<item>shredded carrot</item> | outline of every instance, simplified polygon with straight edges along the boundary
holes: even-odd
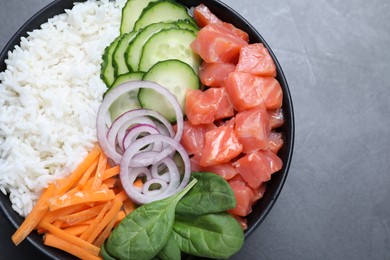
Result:
[[[113,177],[119,174],[120,172],[120,166],[118,165],[116,166],[115,166],[106,170],[105,171],[103,176],[103,180],[105,180],[109,178]]]
[[[85,249],[81,247],[76,246],[73,244],[52,234],[49,233],[44,236],[44,244],[64,251],[69,253],[81,259],[89,259],[94,260],[94,259],[98,260],[99,259],[100,260],[101,258],[91,253]]]
[[[92,150],[82,162],[78,166],[61,184],[57,189],[56,194],[62,194],[68,190],[80,179],[82,175],[100,154],[102,152],[100,146],[97,145],[96,144]]]
[[[107,158],[104,153],[101,153],[100,156],[94,180],[92,186],[92,190],[98,190],[103,180],[104,171],[105,171],[107,163]]]
[[[61,208],[79,204],[84,203],[97,202],[101,202],[110,200],[115,198],[115,193],[111,190],[103,189],[105,190],[85,191],[80,191],[72,195],[65,194],[59,197],[57,197],[49,201],[49,209],[52,210],[56,210]]]
[[[87,240],[87,239],[93,231],[96,228],[103,218],[105,214],[109,209],[112,205],[111,201],[107,202],[102,210],[94,220],[91,224],[80,236],[81,239]]]
[[[111,231],[115,224],[119,214],[118,211],[115,215],[109,222],[104,229],[96,239],[94,243],[93,244],[98,247],[101,247],[106,239],[107,239],[111,232]]]
[[[126,217],[128,215],[122,210],[120,211],[119,211],[116,223],[118,223]]]
[[[134,185],[135,187],[142,188],[144,184],[142,180],[138,178],[139,179],[137,179],[134,181]]]
[[[102,220],[98,225],[87,238],[87,242],[92,243],[103,229],[110,223],[110,220],[114,218],[118,213],[122,206],[122,202],[120,201],[115,201],[114,205],[112,207],[106,214]]]
[[[41,219],[44,221],[49,223],[53,223],[54,221],[58,219],[62,216],[64,216],[90,208],[89,206],[82,204],[78,204],[80,205],[76,205],[59,209],[57,210],[47,212],[43,218]]]
[[[120,171],[120,166],[111,167],[107,162],[108,158],[103,153],[99,145],[96,145],[86,157],[68,177],[56,181],[47,187],[28,216],[12,237],[13,242],[17,245],[23,241],[35,228],[39,234],[44,234],[44,244],[62,250],[82,259],[99,259],[100,247],[108,237],[115,226],[135,209],[135,205],[128,197],[117,177]]]
[[[103,184],[104,184],[108,186],[110,188],[114,188],[118,180],[118,178],[110,178],[105,180],[104,179]]]
[[[136,207],[134,202],[130,199],[128,199],[123,202],[124,213],[125,211],[126,215],[130,214],[131,212],[135,210]]]
[[[128,199],[127,193],[123,190],[121,192],[117,193],[115,197],[115,201],[120,201],[122,202]]]
[[[77,212],[69,215],[64,215],[59,217],[59,220],[61,220],[68,224],[73,225],[92,218],[97,216],[102,209],[103,209],[105,205],[104,204],[100,204],[91,208],[88,208],[82,211]]]
[[[78,236],[82,234],[88,227],[90,225],[86,224],[82,224],[84,225],[76,225],[65,228],[63,230],[68,233],[73,235]]]
[[[67,224],[65,221],[61,227],[62,229],[66,229],[73,226],[82,225],[88,225],[88,226],[92,224],[92,222],[96,219],[94,217],[87,220],[74,224]]]
[[[97,256],[98,255],[99,255],[100,250],[101,249],[76,236],[70,234],[61,229],[56,227],[50,223],[42,222],[41,221],[40,225],[51,233],[64,240],[74,245],[79,247],[84,248],[92,254]]]
[[[92,174],[96,168],[98,164],[98,159],[95,159],[95,160],[89,167],[85,172],[81,178],[78,184],[81,188],[83,188],[85,184]]]
[[[21,225],[12,236],[12,240],[16,246],[17,245],[20,244],[31,232],[37,225],[43,217],[48,210],[49,206],[48,204],[48,200],[54,193],[55,185],[50,184],[48,187],[41,196],[34,207],[30,213],[25,219]]]

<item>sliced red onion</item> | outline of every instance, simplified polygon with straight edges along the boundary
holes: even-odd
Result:
[[[143,204],[168,197],[176,193],[185,187],[188,183],[191,171],[189,158],[186,151],[179,142],[183,132],[183,116],[181,108],[175,96],[165,88],[156,83],[145,81],[131,81],[123,84],[110,91],[105,97],[98,111],[97,124],[97,134],[99,142],[105,154],[116,164],[120,164],[120,178],[124,189],[130,198],[135,202],[139,204]],[[113,122],[107,123],[105,119],[109,113],[109,108],[115,100],[125,93],[141,88],[148,88],[158,92],[168,99],[175,111],[177,120],[175,132],[170,122],[159,113],[155,111],[146,109],[138,109],[127,111],[120,116]],[[172,157],[177,151],[182,158],[184,163],[184,173],[181,177],[178,167]],[[137,187],[133,184],[137,179],[146,176],[146,180],[142,188]],[[152,190],[152,185],[156,185],[158,188]]]
[[[134,185],[134,181],[138,178],[145,177],[147,181],[152,179],[152,176],[148,168],[144,167],[138,167],[140,168],[135,168],[133,169],[133,173],[132,178],[128,178],[130,179],[128,180],[134,187],[138,192],[142,192],[142,189],[144,188],[135,186]]]
[[[119,140],[122,140],[122,149],[125,150],[128,145],[129,145],[136,140],[143,134],[160,134],[156,127],[153,126],[148,124],[138,124],[127,131],[125,136]],[[161,151],[162,147],[162,143],[154,143],[153,147],[148,146],[149,149],[149,147],[152,149],[156,151]]]
[[[121,163],[120,177],[122,182],[123,187],[129,197],[137,203],[143,204],[168,197],[183,189],[188,183],[191,171],[189,158],[185,150],[180,143],[173,139],[163,135],[157,134],[155,135],[149,135],[137,140],[128,146],[122,158]],[[134,167],[149,167],[149,166],[163,163],[167,166],[169,175],[169,182],[165,188],[161,186],[161,192],[155,192],[153,196],[149,196],[140,192],[134,187],[133,183],[136,177]],[[184,172],[182,180],[177,167],[173,160],[167,154],[165,157],[161,158],[156,161],[156,158],[162,155],[164,151],[159,153],[153,152],[145,152],[148,153],[157,154],[157,156],[149,157],[145,157],[141,159],[137,159],[135,164],[139,166],[132,166],[133,162],[135,156],[144,153],[139,150],[146,145],[153,143],[154,142],[162,142],[167,144],[178,152],[182,158],[184,163]],[[157,180],[164,181],[160,178],[152,178]]]
[[[116,139],[118,143],[118,144],[121,148],[122,151],[126,150],[125,149],[123,146],[123,141],[129,131],[129,127],[127,125],[123,125],[119,130],[117,133]],[[141,116],[143,117],[138,117],[136,121],[136,119],[133,120],[137,122],[136,124],[135,122],[135,126],[141,124],[145,124],[150,125],[157,129],[154,121],[148,117]],[[132,119],[131,121],[133,121]],[[123,154],[123,152],[121,153]]]
[[[106,118],[110,107],[122,94],[141,88],[152,89],[163,95],[169,102],[172,106],[176,114],[177,124],[177,130],[175,134],[170,123],[160,114],[154,111],[142,109],[132,110],[127,113],[125,113],[116,120],[114,121],[128,121],[120,118],[126,114],[130,113],[136,116],[149,116],[151,115],[156,118],[165,125],[171,134],[174,134],[174,138],[176,141],[180,141],[183,129],[183,114],[179,103],[174,95],[168,90],[157,83],[146,81],[129,81],[118,86],[107,93],[99,109],[97,117],[97,137],[104,153],[116,163],[119,164],[121,160],[122,156],[116,149],[117,145],[113,143],[112,139],[111,135],[117,136],[117,132],[120,130],[113,123],[110,127],[110,132],[113,131],[109,138],[107,134],[108,130],[106,124]]]

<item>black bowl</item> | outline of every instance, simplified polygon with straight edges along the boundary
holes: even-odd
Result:
[[[214,14],[224,21],[229,22],[248,33],[250,38],[250,42],[261,42],[267,47],[277,67],[277,79],[282,87],[284,93],[283,100],[283,108],[285,123],[279,130],[283,133],[284,140],[284,144],[278,154],[283,162],[283,168],[278,172],[272,175],[272,179],[268,182],[266,191],[263,197],[254,205],[253,210],[247,218],[248,228],[245,232],[245,238],[249,237],[264,220],[274,205],[281,191],[287,176],[291,161],[293,152],[294,136],[294,118],[292,101],[288,85],[281,67],[270,47],[252,25],[251,25],[240,15],[231,8],[218,0],[210,0],[206,1],[196,0],[177,0],[188,7],[195,6],[203,2]],[[5,60],[9,51],[13,50],[15,45],[19,45],[21,37],[26,37],[28,32],[38,28],[50,18],[56,15],[64,12],[64,10],[72,8],[74,2],[84,2],[81,0],[56,0],[37,13],[20,28],[4,48],[0,55],[0,71],[4,71],[6,68]],[[42,237],[34,232],[26,239],[46,257],[53,259],[71,259],[72,257],[61,251],[43,245]],[[5,216],[15,228],[19,227],[23,220],[12,208],[8,197],[0,193],[0,207]]]

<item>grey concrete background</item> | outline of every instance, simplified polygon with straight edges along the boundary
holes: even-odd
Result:
[[[259,31],[274,51],[283,68],[289,84],[294,103],[296,122],[296,140],[293,160],[290,172],[282,192],[274,208],[260,227],[248,240],[240,253],[232,259],[390,259],[390,67],[390,2],[382,0],[365,1],[361,0],[341,1],[337,0],[301,1],[283,0],[278,1],[268,0],[224,0],[224,2],[239,12]],[[51,0],[0,0],[0,50],[23,23]],[[40,255],[27,244],[17,247],[11,245],[10,237],[14,230],[4,217],[0,215],[0,259],[39,259]]]

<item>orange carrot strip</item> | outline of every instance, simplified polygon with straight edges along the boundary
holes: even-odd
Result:
[[[96,171],[94,179],[92,186],[92,190],[97,190],[99,189],[103,179],[103,175],[107,164],[107,158],[104,153],[101,153],[99,159],[98,165]]]
[[[128,199],[129,198],[127,194],[123,189],[122,191],[115,195],[115,199],[116,201],[120,201],[122,202]]]
[[[128,199],[123,202],[123,205],[124,211],[126,214],[127,215],[131,213],[131,212],[135,210],[136,207],[135,204],[132,200],[128,198]]]
[[[76,225],[66,228],[62,229],[66,232],[73,235],[78,236],[84,232],[88,227],[89,225],[87,224],[85,225]]]
[[[76,236],[70,234],[61,229],[60,229],[49,223],[43,222],[41,222],[40,225],[54,235],[70,243],[75,246],[77,246],[81,248],[85,248],[88,252],[94,255],[99,255],[100,249],[101,248],[97,247],[90,243]]]
[[[89,206],[82,204],[78,204],[80,205],[76,205],[67,207],[52,211],[48,211],[42,219],[42,221],[49,222],[47,223],[52,223],[56,220],[60,218],[61,216],[65,216],[80,211],[90,208]]]
[[[92,254],[88,251],[69,242],[52,234],[46,234],[44,238],[44,244],[67,252],[81,259],[88,259],[95,260],[102,259],[96,255]]]
[[[98,164],[98,159],[95,159],[95,160],[89,167],[85,172],[81,178],[78,184],[82,189],[83,187],[92,174],[96,168]]]
[[[134,184],[135,187],[142,188],[144,184],[141,179],[136,179],[133,184]]]
[[[58,228],[62,228],[60,227],[62,226],[64,222],[60,220],[58,220],[54,221],[54,223],[52,225]]]
[[[59,197],[57,197],[51,200],[49,200],[49,210],[56,210],[60,208],[66,207],[83,203],[97,202],[102,201],[107,201],[112,199],[115,197],[115,193],[111,190],[105,189],[104,190],[90,191],[80,191],[71,196],[69,196],[65,194]]]
[[[117,216],[118,213],[122,206],[122,202],[120,201],[115,201],[113,206],[107,213],[102,220],[89,236],[88,235],[87,242],[92,243],[103,229],[107,226],[114,217]]]
[[[119,210],[118,216],[116,222],[117,223],[124,219],[126,217],[126,213],[122,210],[120,212]]]
[[[30,213],[25,219],[21,225],[12,236],[12,240],[16,246],[19,244],[31,233],[31,231],[35,229],[37,225],[43,217],[48,210],[49,206],[48,204],[48,200],[53,194],[55,190],[55,185],[50,184],[40,197]]]
[[[68,215],[64,215],[58,218],[61,220],[70,225],[74,225],[75,224],[89,219],[98,215],[100,211],[104,208],[105,205],[104,204],[100,204],[91,208],[88,208],[84,210]]]
[[[93,244],[98,247],[101,247],[106,239],[107,239],[111,232],[111,231],[115,224],[119,213],[117,211],[114,217],[113,217],[104,229],[96,239],[94,243]]]
[[[80,236],[80,238],[86,240],[90,235],[93,231],[99,224],[103,218],[105,214],[109,209],[112,205],[112,203],[113,202],[109,201],[107,202],[106,202],[104,207],[102,210],[90,225]]]
[[[95,219],[95,217],[91,218],[87,220],[80,222],[76,224],[68,224],[64,222],[62,226],[60,227],[63,229],[64,229],[74,226],[82,225],[86,225],[88,226],[92,224]]]
[[[103,184],[104,184],[108,186],[110,188],[116,187],[115,186],[118,180],[117,178],[110,178],[105,180],[104,179]]]
[[[83,174],[93,162],[99,155],[101,153],[101,149],[99,145],[95,145],[93,148],[86,157],[69,176],[61,182],[60,182],[58,186],[55,194],[57,195],[61,195],[62,194],[68,190],[80,179]]]
[[[116,166],[115,166],[106,170],[105,171],[103,176],[103,180],[105,180],[109,178],[113,177],[119,174],[120,172],[120,166],[118,165]]]

